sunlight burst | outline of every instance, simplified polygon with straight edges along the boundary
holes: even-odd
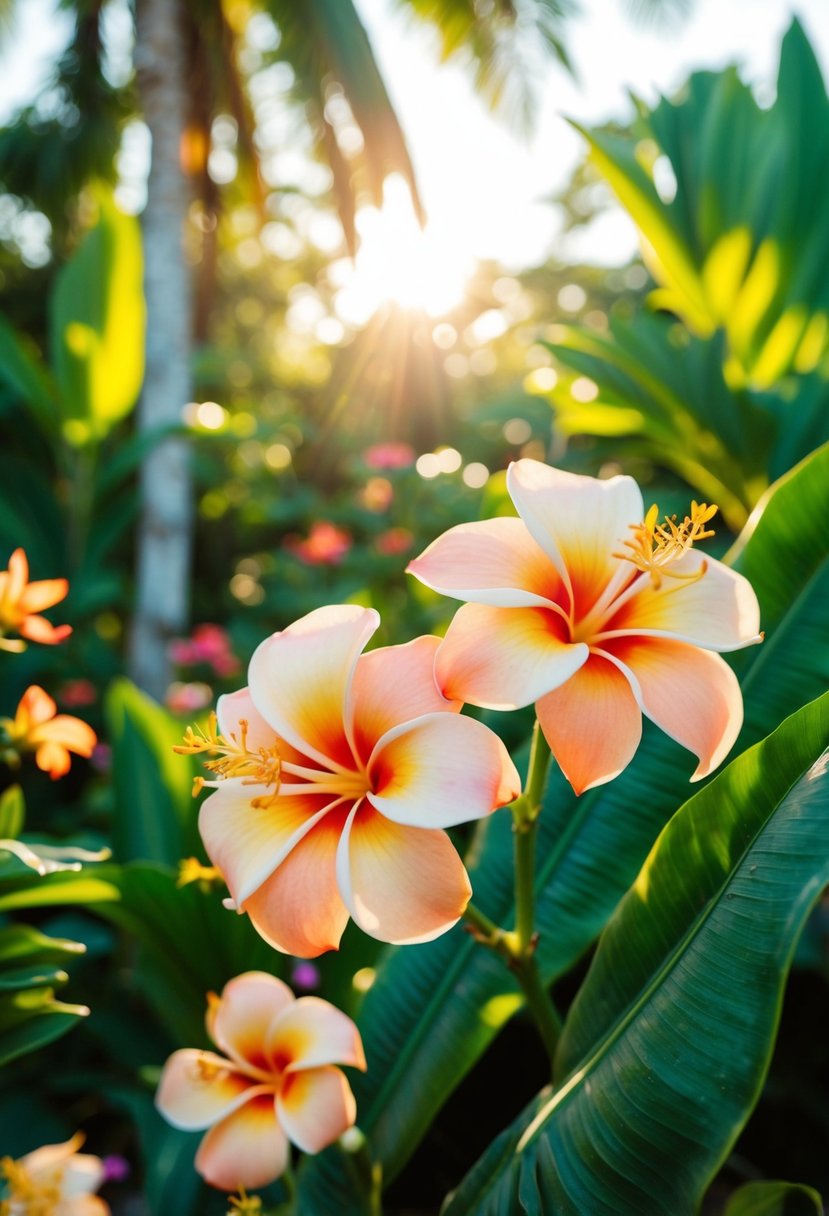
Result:
[[[419,224],[407,185],[401,176],[395,174],[385,179],[383,208],[363,207],[357,214],[356,223],[361,242],[351,273],[336,298],[336,311],[345,320],[355,324],[364,324],[383,304],[392,303],[436,317],[444,314],[461,302],[472,267],[471,260],[448,231],[441,231],[428,222],[424,229]]]

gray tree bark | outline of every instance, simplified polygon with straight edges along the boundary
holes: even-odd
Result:
[[[143,217],[144,251],[144,287],[147,307],[146,368],[137,424],[141,433],[181,421],[183,406],[192,399],[191,357],[191,285],[182,242],[190,195],[180,163],[180,144],[187,114],[184,43],[179,0],[137,0],[135,62],[142,110],[153,141],[147,205]],[[138,526],[136,607],[130,643],[129,668],[132,680],[157,699],[162,699],[171,675],[167,652],[170,639],[187,630],[192,542],[192,491],[189,446],[184,439],[169,439],[156,446],[142,464],[140,479],[140,521]]]

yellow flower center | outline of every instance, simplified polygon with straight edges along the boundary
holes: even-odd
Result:
[[[4,1157],[0,1162],[0,1174],[5,1180],[7,1188],[7,1195],[0,1205],[0,1216],[52,1216],[61,1200],[61,1187],[63,1170],[57,1166],[44,1181],[35,1182],[23,1167],[9,1157]]]
[[[244,784],[256,784],[274,788],[272,792],[253,800],[255,806],[271,806],[279,793],[282,762],[277,746],[249,749],[247,740],[248,724],[245,719],[239,722],[239,738],[232,731],[227,738],[219,732],[216,714],[211,712],[206,729],[187,727],[182,744],[173,748],[177,754],[210,756],[214,758],[204,760],[204,767],[218,778],[240,777]],[[193,796],[200,792],[206,781],[199,777],[194,780]]]
[[[693,573],[679,573],[669,568],[692,547],[696,541],[706,539],[714,535],[714,530],[705,527],[718,511],[718,506],[692,501],[691,512],[680,524],[675,516],[665,517],[662,523],[658,523],[659,512],[656,503],[651,507],[642,523],[631,525],[632,539],[622,541],[624,552],[615,552],[613,556],[630,562],[639,570],[650,575],[653,585],[657,590],[661,585],[663,577],[695,581],[705,573],[705,562]]]

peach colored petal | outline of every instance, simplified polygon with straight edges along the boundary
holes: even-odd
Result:
[[[669,568],[673,574],[695,574],[705,565],[705,574],[691,581],[665,576],[657,590],[648,575],[641,575],[636,591],[607,622],[594,640],[602,644],[609,638],[632,634],[666,637],[723,652],[734,650],[761,640],[758,600],[746,578],[714,559],[707,558],[698,550],[690,550]]]
[[[238,975],[226,984],[218,1001],[208,1010],[207,1029],[216,1044],[234,1060],[240,1063],[268,1073],[272,1071],[266,1044],[270,1030],[276,1019],[294,1004],[294,995],[286,983],[268,973],[252,971]]]
[[[461,707],[460,702],[445,699],[437,686],[434,675],[435,656],[441,639],[424,635],[404,645],[379,648],[360,656],[355,667],[351,690],[350,708],[355,745],[359,756],[366,763],[379,738],[392,728],[422,715],[435,712],[458,712]]]
[[[356,1121],[356,1102],[344,1074],[337,1068],[326,1066],[287,1075],[277,1098],[278,1119],[290,1140],[305,1152],[316,1153],[332,1143]]]
[[[62,1197],[66,1199],[88,1195],[99,1188],[104,1180],[104,1166],[100,1158],[90,1154],[76,1153],[67,1161],[63,1176],[61,1186]]]
[[[505,607],[546,606],[553,602],[566,603],[561,577],[546,551],[535,542],[522,519],[501,517],[483,521],[458,525],[444,533],[407,567],[407,571],[433,590],[466,601]]]
[[[62,1198],[60,1205],[55,1211],[55,1216],[111,1216],[111,1209],[98,1195],[84,1194]]]
[[[629,638],[609,643],[610,652],[632,673],[634,690],[638,689],[641,708],[663,731],[697,756],[700,762],[691,780],[699,780],[719,765],[731,749],[739,733],[743,719],[743,702],[738,680],[728,664],[717,655],[680,642],[657,639]]]
[[[612,556],[629,536],[629,526],[643,521],[644,509],[641,494],[634,480],[626,475],[602,480],[558,470],[533,460],[523,459],[510,465],[507,475],[508,490],[519,513],[533,536],[572,587],[575,613],[578,618],[591,608],[611,580],[629,565]]]
[[[249,914],[256,931],[278,951],[308,958],[337,948],[348,919],[348,912],[338,889],[336,875],[336,853],[348,808],[330,809],[311,830],[291,850],[276,870],[240,907]]]
[[[57,708],[55,700],[39,686],[33,684],[25,692],[20,701],[17,712],[17,716],[25,716],[29,731],[32,726],[41,724],[50,720],[55,716]]]
[[[266,1186],[282,1174],[288,1162],[289,1150],[287,1139],[277,1119],[273,1094],[260,1094],[211,1128],[201,1142],[195,1161],[195,1168],[210,1185],[226,1191],[236,1191],[242,1187],[253,1190]]]
[[[211,1052],[188,1049],[182,1049],[173,1053],[164,1066],[155,1101],[156,1107],[172,1125],[183,1130],[198,1130],[206,1128],[226,1116],[249,1100],[263,1088],[238,1071],[231,1062]]]
[[[5,590],[8,600],[16,603],[22,594],[28,581],[29,571],[28,561],[25,552],[22,548],[17,548],[10,556],[8,566],[8,580]]]
[[[58,578],[47,580],[41,580],[28,584],[24,589],[19,599],[19,609],[26,614],[38,613],[55,605],[65,598],[68,592],[68,581],[64,578]]]
[[[632,759],[641,738],[641,714],[629,682],[613,663],[600,655],[592,654],[587,663],[564,685],[540,699],[536,706],[539,722],[556,761],[577,794],[609,781],[620,773]]]
[[[373,785],[366,798],[381,814],[397,823],[424,828],[444,828],[481,817],[513,800],[521,792],[520,778],[500,738],[482,724],[468,717],[432,713],[396,727],[379,740],[367,768]]]
[[[41,741],[57,744],[85,757],[90,757],[97,742],[97,736],[89,725],[76,717],[68,715],[58,715],[51,719],[34,726],[29,733],[29,739],[32,745]]]
[[[48,773],[52,780],[56,780],[64,776],[71,769],[71,758],[69,753],[64,747],[57,743],[47,741],[39,746],[35,753],[35,761],[38,768],[42,771]]]
[[[38,1179],[51,1175],[57,1169],[65,1167],[85,1141],[85,1134],[77,1131],[69,1140],[56,1144],[43,1145],[20,1158],[19,1164],[27,1173]],[[15,552],[22,553],[22,549]]]
[[[295,1072],[335,1063],[349,1065],[365,1071],[366,1063],[360,1035],[354,1022],[344,1013],[328,1002],[313,996],[306,996],[300,998],[281,1013],[271,1026],[266,1046],[273,1067],[281,1071]]]
[[[373,610],[351,605],[337,605],[318,609],[263,642],[254,653],[249,670],[250,693],[256,707],[275,732],[304,753],[323,763],[328,761],[351,767],[351,748],[344,729],[345,709],[354,666],[360,653],[379,625],[379,615]]]
[[[42,644],[58,644],[72,634],[72,627],[68,625],[53,626],[46,618],[38,615],[29,615],[19,625],[18,632],[27,639]]]
[[[228,778],[219,782],[218,787],[202,804],[199,814],[199,831],[210,860],[221,872],[237,905],[244,903],[278,866],[284,858],[334,801],[329,795],[280,795],[270,804],[255,806],[252,801],[258,796],[269,799],[273,791],[260,786],[246,784],[240,778]]]
[[[227,738],[232,734],[241,739],[241,720],[247,721],[247,741],[249,749],[256,751],[263,748],[267,751],[277,744],[282,761],[308,765],[308,758],[277,735],[254,706],[249,688],[243,688],[234,693],[220,696],[217,701],[216,712],[220,732]]]
[[[341,892],[354,920],[367,933],[380,940],[397,944],[409,944],[432,940],[453,926],[462,914],[472,893],[465,868],[449,838],[442,830],[416,828],[392,823],[364,801],[352,811],[341,840],[337,858],[337,872]]]
[[[499,608],[469,603],[458,610],[438,651],[435,671],[438,683],[444,695],[489,708],[510,710],[529,704],[568,679],[587,660],[588,646],[582,642],[569,644],[565,625],[553,611],[537,608]]]

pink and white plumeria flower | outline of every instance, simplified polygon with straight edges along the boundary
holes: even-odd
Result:
[[[164,1065],[155,1105],[169,1122],[182,1130],[207,1130],[195,1158],[196,1169],[209,1184],[224,1190],[255,1189],[268,1185],[282,1174],[289,1162],[289,1140],[306,1152],[318,1153],[354,1124],[357,1108],[348,1082],[336,1063],[365,1070],[366,1065],[360,1036],[352,1020],[328,1002],[309,995],[296,1000],[287,984],[263,972],[247,972],[227,982],[221,996],[208,998],[207,1032],[222,1054],[190,1049],[177,1050]]]
[[[376,611],[342,604],[318,609],[262,643],[249,663],[249,687],[218,701],[219,736],[202,742],[191,734],[189,751],[218,754],[221,758],[206,763],[220,778],[200,811],[199,830],[212,863],[223,873],[236,908],[248,913],[257,931],[278,950],[309,958],[337,947],[349,915],[371,936],[392,943],[428,941],[450,928],[462,914],[471,895],[468,875],[444,828],[486,815],[517,797],[521,782],[502,742],[486,726],[459,714],[460,703],[443,698],[432,674],[439,639],[429,637],[360,654],[380,622]]]
[[[83,1133],[79,1133],[63,1144],[42,1146],[15,1161],[7,1157],[0,1160],[0,1175],[6,1184],[6,1196],[0,1205],[0,1209],[9,1216],[25,1216],[36,1213],[52,1216],[109,1216],[110,1207],[94,1193],[105,1180],[104,1166],[99,1157],[77,1151],[84,1142]]]
[[[640,489],[628,475],[599,480],[558,470],[525,458],[509,466],[506,483],[519,516],[461,525],[444,533],[407,569],[432,589],[468,602],[456,613],[437,655],[435,676],[444,695],[494,709],[512,709],[534,703],[542,730],[559,765],[577,793],[611,780],[629,764],[640,741],[642,712],[700,760],[692,780],[703,778],[722,761],[736,739],[743,717],[741,692],[733,672],[719,655],[760,641],[758,601],[747,579],[691,547],[693,542],[711,534],[705,527],[716,509],[694,504],[690,519],[658,523],[654,507],[645,515]]]

